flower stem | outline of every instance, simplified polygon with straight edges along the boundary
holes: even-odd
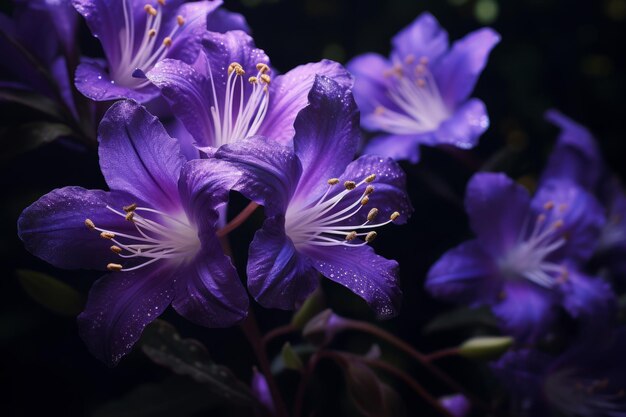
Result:
[[[459,349],[455,347],[454,348],[450,348],[444,349],[430,353],[430,354],[426,355],[426,359],[429,361],[432,361],[440,359],[446,357],[455,356],[459,354]]]
[[[246,336],[251,346],[259,364],[261,371],[267,380],[272,397],[277,413],[277,417],[289,417],[287,409],[279,390],[276,382],[271,372],[270,365],[257,323],[252,310],[251,310],[246,320],[241,325],[242,331]]]
[[[223,237],[241,225],[259,206],[256,202],[251,202],[234,218],[222,228],[217,231],[216,234],[219,237]]]
[[[263,346],[265,347],[274,339],[281,336],[289,334],[295,332],[299,330],[298,328],[291,324],[280,326],[270,331],[263,336],[262,339]]]

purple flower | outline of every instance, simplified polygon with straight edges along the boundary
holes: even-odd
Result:
[[[214,177],[212,172],[223,170],[221,161],[185,161],[176,140],[169,137],[158,120],[135,102],[125,101],[114,104],[104,117],[99,128],[99,153],[101,169],[111,191],[89,190],[78,187],[66,187],[52,191],[24,210],[18,221],[19,235],[30,252],[58,267],[72,269],[78,268],[107,269],[112,272],[93,284],[85,310],[78,318],[81,335],[94,355],[113,365],[130,350],[145,326],[162,313],[169,304],[183,316],[196,323],[210,327],[230,326],[245,318],[248,306],[248,298],[228,257],[224,255],[215,234],[218,217],[217,209],[227,201],[228,191],[238,175]]]
[[[244,175],[234,188],[248,198],[265,206],[266,220],[261,230],[257,232],[250,247],[248,266],[248,286],[252,295],[266,308],[295,309],[318,285],[318,273],[348,288],[367,301],[379,317],[389,317],[397,312],[401,294],[397,280],[398,264],[375,254],[369,244],[376,235],[374,229],[394,221],[400,223],[406,220],[412,209],[405,191],[405,175],[393,160],[369,155],[352,162],[359,141],[358,112],[350,90],[325,76],[317,76],[309,95],[309,106],[299,113],[295,122],[294,148],[281,146],[271,139],[258,136],[220,147],[214,154],[215,158],[229,162]]]
[[[298,112],[307,105],[307,98],[316,74],[325,75],[346,86],[350,86],[352,81],[346,70],[341,65],[328,60],[300,66],[283,75],[274,75],[269,66],[269,59],[263,50],[256,48],[251,37],[240,31],[232,31],[224,34],[210,32],[205,35],[204,52],[193,66],[174,60],[164,60],[147,74],[149,80],[159,87],[170,104],[174,113],[182,122],[195,139],[198,147],[209,153],[219,146],[255,135],[262,135],[285,144],[293,139],[294,131],[293,124]]]
[[[468,415],[471,409],[471,403],[464,395],[460,394],[454,394],[452,395],[444,396],[439,399],[440,404],[454,417],[464,417]]]
[[[575,345],[562,355],[555,357],[537,351],[527,350],[508,352],[491,368],[512,394],[514,407],[518,410],[512,415],[529,416],[540,416],[551,415],[550,411],[556,411],[561,415],[569,417],[626,417],[626,364],[623,353],[623,348],[626,342],[626,331],[619,329],[609,345],[592,347],[588,343],[582,347]]]
[[[363,114],[362,124],[365,129],[381,133],[366,146],[365,153],[379,154],[400,160],[407,159],[415,164],[419,159],[419,144],[432,146],[447,144],[465,149],[473,147],[490,124],[484,104],[481,100],[469,97],[479,76],[486,64],[490,51],[500,40],[499,35],[487,27],[471,33],[449,47],[448,35],[431,14],[423,13],[410,25],[395,36],[392,41],[393,50],[389,60],[377,54],[369,53],[354,58],[347,67],[355,76],[354,95]]]
[[[76,8],[85,19],[94,36],[100,40],[106,57],[106,62],[98,59],[85,59],[77,68],[75,80],[78,90],[86,96],[97,101],[131,98],[143,102],[147,102],[158,95],[158,90],[145,77],[145,73],[152,69],[156,63],[165,58],[174,58],[190,63],[195,60],[200,49],[199,41],[210,23],[209,30],[248,29],[240,16],[217,10],[222,0],[187,2],[180,0],[157,0],[155,7],[143,0],[71,0]],[[208,18],[211,14],[218,13],[219,21],[215,16]]]
[[[614,297],[609,285],[602,280],[585,275],[578,267],[591,256],[605,220],[602,209],[593,196],[571,182],[555,180],[544,183],[532,199],[526,190],[503,174],[479,173],[470,180],[466,193],[465,206],[476,238],[448,251],[429,271],[426,287],[434,296],[473,305],[489,304],[500,320],[503,328],[521,341],[533,341],[545,335],[557,316],[556,307],[561,306],[572,316],[588,323],[590,319],[607,321],[612,313]]]

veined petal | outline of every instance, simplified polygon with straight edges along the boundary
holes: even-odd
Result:
[[[99,233],[89,229],[85,223],[86,219],[97,219],[98,225],[110,230],[130,231],[134,229],[131,223],[107,209],[107,205],[120,207],[129,203],[126,195],[109,193],[98,190],[89,190],[79,187],[66,187],[49,192],[23,211],[18,220],[18,234],[28,251],[59,268],[74,269],[80,268],[104,270],[108,262],[117,262],[118,256],[110,251],[111,242],[100,237]]]
[[[263,307],[290,310],[296,309],[319,285],[319,275],[307,257],[297,252],[291,240],[286,236],[284,228],[284,217],[280,216],[267,218],[262,228],[256,234],[250,246],[247,270],[249,291]]]
[[[231,12],[222,8],[219,8],[208,15],[206,24],[209,31],[223,33],[235,30],[240,30],[250,34],[251,30],[244,16],[238,13]]]
[[[513,335],[520,343],[532,343],[546,335],[556,316],[556,304],[558,300],[556,294],[532,283],[524,281],[507,281],[504,285],[504,289],[501,295],[502,301],[493,306],[493,312],[500,320],[502,328],[509,334]]]
[[[500,40],[499,34],[490,28],[482,28],[467,35],[453,44],[451,50],[436,63],[433,71],[437,80],[443,100],[450,108],[454,108],[467,99],[473,90],[480,75],[486,65],[489,54],[493,48]]]
[[[359,120],[359,113],[351,93],[352,92],[326,76],[317,76],[309,95],[309,101],[310,105],[300,112],[295,122],[294,148],[302,164],[303,173],[296,193],[302,198],[309,196],[316,198],[323,194],[327,186],[324,180],[340,176],[344,169],[353,159],[360,139]]]
[[[139,338],[145,326],[157,318],[170,303],[174,296],[173,279],[174,271],[158,264],[140,270],[122,273],[114,273],[106,275],[97,281],[91,288],[85,309],[78,317],[78,323],[80,335],[93,355],[111,366],[117,364],[122,357],[131,351],[134,344]]]
[[[451,301],[477,306],[492,303],[496,298],[502,287],[502,283],[497,277],[493,261],[476,240],[470,240],[448,251],[433,265],[428,273],[425,285],[427,291],[435,297]]]
[[[424,57],[428,58],[431,62],[435,60],[447,51],[449,45],[447,32],[441,27],[435,17],[426,11],[416,18],[412,23],[397,34],[392,40],[393,51],[392,54],[392,60],[402,61],[407,57],[412,55],[417,58]]]
[[[593,196],[578,186],[569,181],[552,180],[543,184],[534,196],[531,206],[534,213],[545,215],[545,223],[557,226],[559,233],[566,237],[565,243],[555,256],[580,261],[585,261],[591,256],[598,242],[602,228],[606,221],[603,208]]]
[[[285,145],[289,145],[294,136],[294,122],[299,112],[309,104],[308,96],[317,75],[326,76],[336,82],[343,87],[348,88],[352,87],[352,79],[346,69],[339,63],[328,60],[323,60],[319,62],[298,66],[285,74],[274,77],[269,87],[270,93],[270,102],[264,122],[258,134],[264,136],[269,137]]]
[[[72,0],[72,3],[76,10],[84,17],[87,24],[93,35],[99,39],[109,62],[118,62],[121,52],[119,38],[119,32],[124,24],[123,2],[118,0]]]
[[[203,239],[203,247],[194,260],[188,266],[181,269],[177,275],[176,295],[172,304],[175,310],[190,321],[206,327],[226,327],[234,325],[244,319],[247,315],[249,303],[248,296],[229,258],[223,252],[218,240],[213,236],[209,239]]]
[[[397,160],[407,160],[413,163],[417,163],[420,158],[420,144],[431,142],[432,133],[428,133],[419,135],[404,135],[382,134],[369,141],[362,153],[391,158]]]
[[[489,127],[489,118],[484,103],[480,100],[474,98],[465,103],[457,109],[451,117],[441,123],[441,124],[433,134],[434,141],[433,145],[438,144],[449,144],[464,149],[472,148],[477,144],[480,137]]]
[[[315,266],[324,276],[344,286],[366,301],[376,314],[379,319],[386,319],[397,315],[400,309],[402,294],[399,283],[398,276],[399,265],[396,261],[387,259],[377,255],[369,245],[356,247],[342,246],[309,246],[302,251],[311,258]]]
[[[292,150],[263,137],[258,136],[219,147],[214,156],[229,163],[243,174],[238,182],[233,188],[248,198],[266,207],[266,212],[269,217],[278,214],[284,214],[302,173],[302,168],[300,162]]]
[[[100,125],[98,135],[100,144],[99,151],[101,170],[111,190],[123,190],[148,203],[154,208],[169,211],[175,211],[181,207],[178,189],[178,181],[181,168],[185,161],[180,152],[180,147],[177,141],[169,136],[157,118],[151,115],[138,103],[131,101],[121,101],[113,105],[104,116]]]
[[[503,174],[487,173],[478,173],[472,177],[467,187],[465,199],[465,204],[472,228],[486,251],[493,256],[497,256],[505,252],[515,244],[522,229],[529,209],[530,197],[525,189]]]
[[[369,130],[378,130],[380,125],[368,123],[367,116],[371,113],[375,112],[376,108],[381,105],[387,108],[393,108],[397,107],[389,98],[387,92],[390,86],[390,81],[389,77],[384,75],[391,69],[392,65],[387,59],[377,54],[371,53],[367,53],[356,57],[347,64],[347,68],[354,77],[354,85],[353,90],[354,96],[359,108],[363,115],[362,122],[363,126]]]

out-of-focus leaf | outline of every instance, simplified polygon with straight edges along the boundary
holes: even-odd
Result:
[[[291,346],[291,349],[300,357],[306,357],[313,354],[318,350],[315,346],[308,344],[299,344]],[[281,354],[274,357],[274,358],[271,364],[271,372],[275,375],[289,369],[285,363],[285,362]]]
[[[46,308],[56,313],[61,315],[74,317],[80,313],[84,306],[84,298],[80,293],[68,285],[48,275],[38,272],[30,270],[17,270],[16,275],[21,285],[31,298]]]
[[[299,329],[303,329],[309,321],[312,318],[322,311],[325,307],[324,297],[322,292],[319,288],[308,297],[297,312],[293,315],[291,322],[292,325]]]
[[[51,142],[63,136],[72,136],[73,130],[66,125],[60,123],[38,122],[32,122],[17,126],[0,128],[0,138],[1,148],[0,159],[8,159],[19,154],[36,148],[40,146]]]
[[[300,357],[294,350],[289,342],[286,342],[283,346],[281,352],[281,356],[286,367],[286,368],[294,370],[301,370],[303,367],[303,363]]]
[[[513,345],[513,338],[505,336],[487,336],[485,337],[478,337],[472,338],[464,342],[458,349],[460,355],[468,358],[477,359],[496,359],[507,351]]]
[[[366,417],[378,417],[391,416],[388,412],[387,408],[385,404],[383,386],[376,373],[363,363],[355,361],[348,361],[344,369],[348,394],[359,411]]]
[[[250,405],[254,404],[254,399],[247,385],[240,381],[227,367],[213,363],[204,345],[193,339],[182,339],[173,326],[163,320],[156,320],[145,329],[140,343],[143,351],[153,362],[170,369],[177,374],[186,375],[205,385],[211,393],[220,398],[233,404],[242,405]]]
[[[180,417],[195,416],[200,412],[208,410],[214,407],[216,403],[215,397],[207,394],[206,386],[183,377],[171,377],[160,383],[153,383],[140,385],[123,397],[108,403],[104,405],[91,414],[92,417],[168,417],[175,416]]]
[[[424,329],[424,333],[430,333],[457,329],[462,327],[479,326],[494,328],[498,327],[497,319],[496,319],[488,308],[480,308],[476,309],[462,308],[444,314],[439,316],[426,325]]]
[[[407,414],[406,410],[406,406],[400,396],[395,390],[385,383],[381,383],[381,387],[383,396],[383,401],[387,415],[393,417],[405,417]]]
[[[32,109],[57,119],[63,119],[63,115],[57,104],[45,96],[30,91],[13,88],[8,88],[4,87],[0,89],[0,101],[15,103]]]

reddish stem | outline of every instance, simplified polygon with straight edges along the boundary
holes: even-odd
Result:
[[[263,346],[266,348],[269,343],[274,339],[278,337],[283,336],[295,332],[299,330],[298,328],[291,324],[280,326],[270,331],[263,336],[262,339]]]
[[[225,236],[232,231],[238,227],[250,217],[253,213],[259,206],[256,202],[251,202],[234,218],[222,228],[217,231],[216,234],[220,238]]]
[[[449,348],[430,353],[430,354],[426,355],[426,359],[429,361],[432,361],[447,357],[460,355],[459,354],[459,349],[455,347],[453,348]]]

